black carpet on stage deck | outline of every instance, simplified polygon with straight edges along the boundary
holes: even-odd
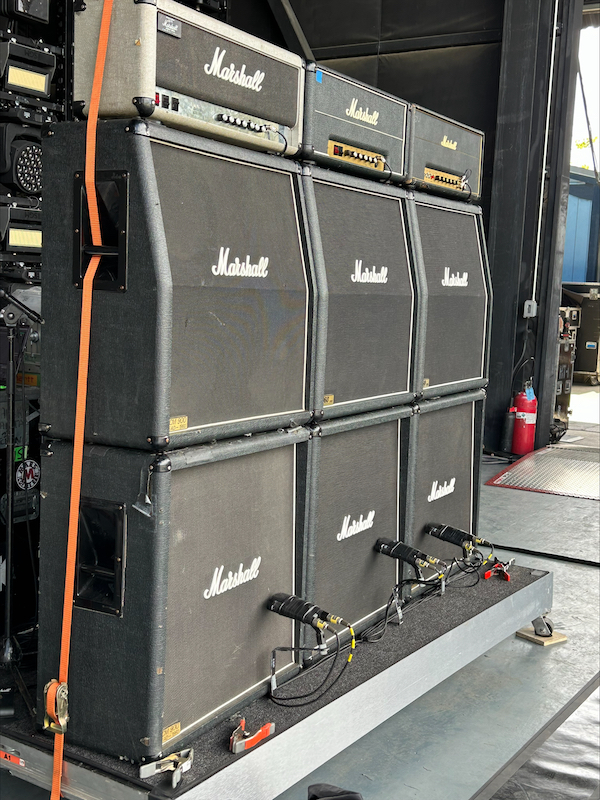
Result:
[[[277,706],[266,697],[261,697],[227,720],[198,735],[186,746],[194,747],[194,764],[174,793],[170,788],[170,777],[161,776],[146,782],[139,781],[139,767],[128,762],[69,745],[67,732],[65,751],[67,759],[110,773],[124,781],[154,789],[150,797],[155,799],[180,796],[196,784],[245,755],[232,755],[228,749],[229,737],[243,715],[246,719],[246,730],[253,732],[268,722],[274,722],[277,735],[309,716],[317,710],[458,626],[547,574],[539,570],[512,566],[510,583],[496,576],[473,585],[475,575],[466,575],[448,586],[444,596],[435,596],[405,607],[404,620],[401,626],[391,623],[383,640],[375,643],[359,643],[353,660],[335,686],[321,698],[307,706],[293,708]],[[37,731],[29,717],[21,697],[15,691],[16,716],[3,721],[2,727],[7,736],[50,750],[52,745],[49,737]],[[279,697],[308,693],[321,682],[330,662],[326,661],[312,670],[308,670],[278,689]],[[35,673],[24,671],[24,680],[35,694]],[[0,672],[1,686],[11,685],[10,673]],[[338,673],[346,659],[347,649],[339,657],[334,676]]]

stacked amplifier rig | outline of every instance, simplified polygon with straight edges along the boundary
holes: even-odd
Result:
[[[266,611],[271,594],[297,595],[340,613],[357,630],[378,623],[394,586],[413,574],[375,548],[379,540],[406,543],[450,563],[454,553],[423,533],[429,524],[451,525],[474,535],[477,523],[477,470],[487,359],[490,289],[480,210],[468,202],[480,194],[482,134],[258,40],[172,0],[148,3],[119,0],[113,9],[97,136],[96,177],[103,241],[93,300],[89,381],[70,679],[70,741],[140,761],[172,751],[267,687],[269,651],[304,644],[297,624]],[[49,438],[43,480],[39,702],[57,670],[64,546],[72,453],[82,281],[94,253],[83,177],[86,125],[79,121],[50,126],[44,145],[47,226],[42,307],[45,322],[41,423]],[[102,2],[90,0],[74,14],[74,109],[83,121],[89,108]],[[277,663],[285,677],[297,672],[302,660],[296,652]],[[130,709],[130,726],[121,725],[115,707]]]

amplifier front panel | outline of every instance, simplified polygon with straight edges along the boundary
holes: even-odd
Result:
[[[290,174],[153,142],[152,149],[173,283],[173,316],[171,417],[187,417],[186,429],[304,410],[306,406],[308,286],[294,179]]]
[[[437,206],[432,202],[416,202],[420,242],[428,291],[426,337],[423,370],[423,389],[433,391],[433,387],[460,390],[462,383],[484,379],[485,354],[487,338],[488,293],[479,227],[479,215],[441,205]]]
[[[405,226],[400,199],[315,180],[314,189],[328,291],[328,315],[324,388],[324,407],[326,411],[332,407],[342,410],[347,404],[359,401],[377,401],[384,406],[386,397],[409,391],[415,294],[409,259]]]
[[[314,588],[312,600],[318,605],[356,624],[366,621],[385,606],[396,581],[396,562],[377,553],[373,547],[379,537],[397,539],[399,527],[399,499],[400,463],[399,424],[398,420],[324,436],[317,443],[319,450],[316,489],[317,494],[314,536],[313,582]]]
[[[267,610],[267,600],[275,592],[294,593],[295,447],[289,446],[174,472],[172,478],[167,613],[164,714],[164,729],[179,737],[208,720],[268,680],[272,647],[292,645],[293,622]],[[277,662],[278,669],[284,669],[292,662],[290,653],[280,653]],[[230,576],[241,576],[243,582],[231,586]]]

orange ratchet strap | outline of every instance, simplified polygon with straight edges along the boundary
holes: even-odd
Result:
[[[51,680],[46,688],[46,726],[55,733],[51,800],[57,800],[61,797],[64,739],[68,717],[67,705],[68,693],[67,686],[71,633],[75,570],[81,489],[90,339],[93,282],[100,262],[100,256],[92,256],[83,280],[74,441],[67,547],[59,674],[59,681]],[[110,28],[113,0],[104,0],[86,132],[85,171],[85,185],[93,246],[102,246],[102,240],[95,182],[96,160],[96,138],[99,104]]]

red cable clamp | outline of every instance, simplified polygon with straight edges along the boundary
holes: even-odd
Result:
[[[497,561],[489,570],[485,572],[484,579],[488,579],[494,575],[500,575],[504,580],[509,581],[511,580],[508,568],[514,563],[515,559],[514,558],[506,562],[501,562]]]
[[[260,728],[255,734],[249,734],[245,729],[246,722],[244,717],[240,722],[239,726],[234,730],[230,738],[229,745],[229,750],[235,754],[240,753],[253,747],[263,740],[271,735],[275,732],[275,723],[267,723]]]

